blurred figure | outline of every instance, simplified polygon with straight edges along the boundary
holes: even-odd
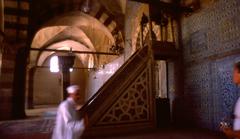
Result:
[[[234,119],[233,128],[231,128],[227,126],[223,126],[221,127],[226,136],[230,139],[240,139],[240,98],[238,98],[238,100],[235,106],[234,113]],[[236,85],[240,86],[240,62],[239,62],[234,65],[233,77],[233,81]]]
[[[80,97],[79,92],[79,86],[75,85],[74,85],[67,87],[67,91],[69,95],[69,97],[59,105],[59,107],[57,113],[56,121],[56,125],[53,132],[52,139],[80,139],[81,135],[82,135],[86,125],[87,119],[83,120],[85,119],[78,120],[77,111],[76,112],[77,104],[77,103]]]

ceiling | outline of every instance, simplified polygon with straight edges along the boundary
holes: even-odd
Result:
[[[38,48],[65,49],[69,50],[71,48],[76,51],[82,51],[105,52],[110,52],[109,48],[115,44],[115,39],[109,29],[105,25],[95,18],[89,15],[82,12],[72,12],[60,17],[56,17],[49,21],[45,23],[44,27],[39,30],[35,35],[32,42],[31,47],[34,48]],[[90,59],[94,58],[95,65],[105,64],[116,58],[116,56],[108,56],[84,55],[82,54],[77,57],[87,66]],[[32,65],[36,65],[41,66],[48,57],[53,54],[49,52],[42,52],[32,51],[30,55],[30,60]]]

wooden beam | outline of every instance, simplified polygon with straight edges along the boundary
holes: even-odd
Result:
[[[29,0],[20,0],[23,2],[29,2]],[[10,1],[16,1],[14,0],[7,0]]]
[[[184,7],[177,4],[178,3],[174,3],[170,2],[172,3],[163,2],[159,0],[130,0],[133,1],[144,3],[146,3],[150,5],[150,6],[167,9],[176,11],[187,12],[192,12],[192,9],[188,7]]]
[[[120,54],[114,53],[104,52],[100,52],[86,51],[72,51],[72,53],[81,54],[89,54],[104,55],[118,55]],[[33,48],[28,49],[31,51],[42,51],[57,52],[66,53],[70,53],[70,51],[68,50],[64,50],[50,49],[45,49]]]
[[[97,68],[93,68],[81,67],[72,67],[72,69],[81,70],[91,69],[95,70]],[[51,67],[49,66],[36,66],[36,68],[45,69],[49,69]]]

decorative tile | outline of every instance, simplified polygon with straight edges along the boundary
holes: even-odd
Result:
[[[185,86],[185,102],[187,102],[187,108],[188,108],[187,112],[191,119],[193,123],[191,124],[197,125],[201,127],[205,127],[205,128],[212,124],[212,113],[210,109],[209,109],[212,105],[211,83],[211,79],[209,76],[211,73],[210,67],[210,63],[203,63],[200,65],[196,65],[191,67],[186,70],[185,79],[186,79]]]
[[[199,53],[202,52],[202,51],[207,49],[207,35],[205,30],[200,30],[195,32],[191,35],[190,44],[190,50],[191,54]]]
[[[218,124],[224,119],[228,121],[228,122],[232,122],[231,117],[233,113],[234,106],[237,100],[239,95],[238,93],[239,91],[237,87],[232,82],[232,72],[235,61],[236,63],[236,59],[240,60],[240,56],[236,57],[237,56],[231,56],[233,57],[228,57],[214,61],[212,65],[212,70],[214,71],[212,75],[213,89],[212,87],[213,98],[214,106],[213,104],[214,118],[214,127],[217,128]]]
[[[240,55],[224,56],[228,52],[240,49],[240,18],[239,16],[240,4],[239,0],[220,0],[211,6],[187,18],[185,18],[182,25],[183,29],[184,55],[185,63],[192,63],[190,66],[186,67],[185,82],[185,96],[187,108],[189,108],[186,115],[190,115],[191,121],[195,124],[201,127],[205,127],[211,129],[218,130],[219,122],[225,118],[228,118],[228,122],[233,122],[229,119],[233,113],[233,109],[240,92],[238,88],[232,83],[232,74],[233,66],[236,61],[240,61]],[[214,61],[208,58],[217,55]],[[192,64],[194,60],[196,64]]]
[[[214,4],[207,9],[203,9],[202,11],[184,19],[182,25],[183,34],[182,34],[184,42],[185,56],[185,61],[190,62],[193,60],[201,60],[215,54],[220,54],[240,48],[240,21],[239,23],[240,18],[239,14],[240,10],[239,0],[230,0],[226,1],[224,0],[220,0]],[[195,49],[199,53],[193,53]],[[207,51],[204,51],[206,47],[207,44]],[[201,48],[198,47],[200,44]]]

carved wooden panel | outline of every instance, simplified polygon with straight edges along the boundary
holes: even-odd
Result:
[[[149,119],[149,100],[149,93],[151,93],[149,89],[149,83],[151,82],[149,77],[150,69],[146,68],[131,84],[122,94],[118,100],[112,105],[106,113],[100,120],[96,125],[113,124],[125,123],[134,122],[145,121]]]
[[[96,94],[87,104],[89,104],[80,109],[84,112],[85,110],[89,116],[89,126],[86,133],[86,136],[97,135],[107,135],[116,133],[120,133],[152,128],[156,127],[155,126],[155,98],[153,86],[153,64],[152,60],[149,56],[148,47],[144,47],[135,53],[110,79]]]

